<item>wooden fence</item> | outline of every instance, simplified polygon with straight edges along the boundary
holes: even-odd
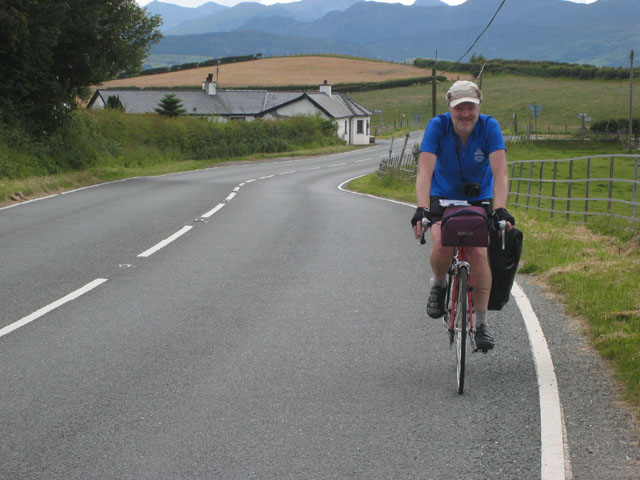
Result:
[[[615,155],[598,155],[568,159],[510,161],[508,165],[510,170],[509,187],[509,205],[548,213],[551,218],[560,215],[567,220],[587,222],[590,217],[604,216],[617,219],[624,224],[624,228],[636,230],[640,227],[638,192],[639,182],[638,175],[640,155],[613,154]],[[393,169],[410,176],[416,176],[416,161],[414,153],[403,148],[403,154],[394,154],[390,153],[381,160],[379,167],[380,174]]]
[[[409,134],[407,134],[404,139],[404,143],[401,153],[393,153],[392,151],[395,137],[392,137],[388,155],[381,160],[378,170],[380,174],[393,170],[395,170],[406,175],[415,177],[417,169],[417,160],[413,152],[413,148],[408,148],[407,143],[408,145]]]
[[[640,155],[599,155],[559,160],[538,160],[512,161],[508,163],[510,170],[509,205],[546,212],[552,217],[563,214],[567,220],[578,220],[587,222],[589,217],[606,216],[619,219],[632,229],[637,229],[640,221],[638,217],[638,167]]]

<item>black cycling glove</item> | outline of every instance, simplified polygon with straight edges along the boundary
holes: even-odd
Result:
[[[493,211],[492,214],[493,219],[497,221],[504,220],[508,222],[513,226],[515,226],[516,222],[514,217],[505,209],[507,208],[498,208]]]
[[[411,220],[411,224],[414,228],[418,222],[422,222],[423,217],[424,218],[428,218],[430,224],[431,213],[429,209],[424,207],[417,207],[415,212]]]

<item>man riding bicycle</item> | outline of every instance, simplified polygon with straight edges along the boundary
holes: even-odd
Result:
[[[416,239],[423,233],[423,217],[428,221],[426,228],[430,228],[432,233],[432,248],[429,260],[433,274],[427,308],[428,316],[438,319],[444,315],[447,284],[447,273],[450,266],[454,247],[442,247],[440,221],[448,200],[464,200],[473,205],[484,206],[493,220],[506,220],[509,231],[515,223],[515,218],[505,209],[508,195],[508,176],[506,160],[506,148],[499,124],[493,117],[479,114],[482,102],[482,93],[475,83],[468,81],[456,81],[446,94],[449,112],[435,117],[428,124],[421,144],[416,183],[416,211],[411,221]],[[488,304],[492,281],[487,247],[469,247],[468,254],[473,270],[473,288],[472,292],[476,323],[475,337],[477,348],[485,350],[494,348],[494,340],[489,330],[487,319]]]

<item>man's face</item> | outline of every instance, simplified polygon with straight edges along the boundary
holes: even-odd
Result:
[[[453,107],[449,107],[454,128],[458,134],[470,135],[478,119],[481,105],[470,102],[464,102]]]

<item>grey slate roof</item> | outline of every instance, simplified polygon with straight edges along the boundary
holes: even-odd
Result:
[[[109,96],[118,96],[126,111],[130,113],[143,113],[154,112],[163,97],[168,94],[173,94],[179,98],[187,114],[232,116],[239,115],[248,115],[257,116],[265,112],[305,97],[332,118],[346,118],[354,115],[363,116],[369,116],[373,114],[361,105],[342,94],[334,94],[330,96],[324,93],[316,92],[311,93],[297,92],[271,92],[263,90],[218,90],[216,95],[210,95],[203,91],[155,90],[102,90],[98,89],[95,93],[88,105],[90,109],[99,97],[105,104]]]

